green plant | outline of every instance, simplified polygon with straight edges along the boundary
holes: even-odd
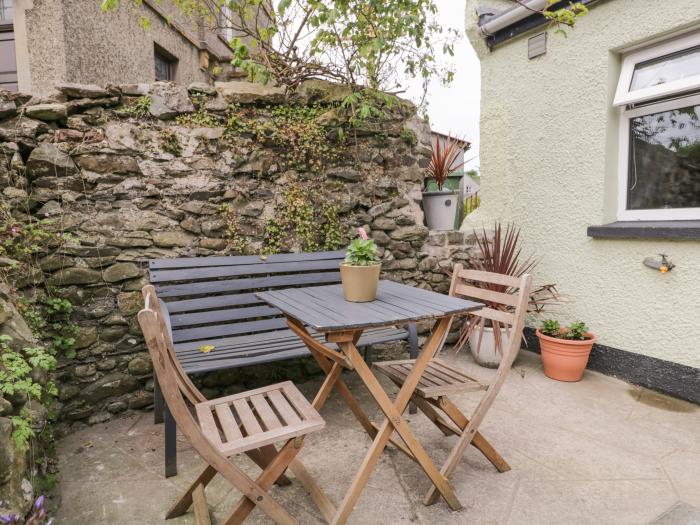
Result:
[[[176,122],[178,125],[190,127],[216,127],[222,125],[222,120],[218,117],[208,112],[206,106],[209,97],[203,93],[196,93],[191,96],[191,99],[195,108],[194,112],[180,115],[176,117]]]
[[[558,321],[550,319],[542,321],[539,329],[542,334],[559,339],[574,340],[581,341],[591,339],[587,326],[583,321],[572,322],[568,327],[561,327]]]
[[[552,337],[557,337],[560,335],[561,329],[560,323],[558,321],[551,319],[547,319],[542,321],[540,328],[540,331],[545,335]]]
[[[463,153],[463,142],[450,136],[444,139],[437,136],[431,150],[431,159],[427,171],[427,176],[435,181],[438,187],[438,191],[442,191],[444,185],[447,180],[448,176],[458,170],[463,166],[464,162],[459,162],[459,158]]]
[[[44,300],[46,318],[48,323],[49,332],[45,335],[49,337],[49,344],[52,351],[56,354],[60,353],[69,358],[75,357],[75,339],[79,333],[79,327],[71,321],[71,316],[73,309],[72,303],[67,299],[61,298],[49,297]]]
[[[369,239],[364,228],[359,228],[358,231],[360,237],[353,240],[347,248],[345,260],[345,263],[354,266],[367,266],[375,264],[379,262],[378,248],[373,239]]]
[[[51,351],[41,347],[27,347],[17,351],[11,347],[12,338],[6,335],[0,335],[0,394],[8,396],[24,395],[29,399],[47,404],[57,393],[56,387],[52,381],[47,381],[43,384],[32,379],[32,370],[37,369],[49,372],[56,367],[56,360]],[[31,422],[27,410],[22,410],[20,414],[12,417],[13,429],[13,438],[18,447],[26,449],[29,438],[33,437],[34,433],[31,428]]]
[[[412,147],[417,144],[417,138],[416,133],[412,130],[407,128],[403,128],[401,132],[400,136],[404,143]]]
[[[239,223],[239,216],[235,209],[227,203],[222,203],[219,208],[219,212],[226,224],[226,230],[225,237],[229,240],[228,247],[234,254],[241,254],[246,253],[248,246],[248,242],[244,235],[240,232]]]
[[[165,129],[160,132],[159,137],[159,141],[162,148],[166,151],[178,157],[182,154],[182,148],[177,135],[173,130]]]
[[[152,101],[150,97],[146,96],[141,96],[131,105],[121,107],[121,112],[131,116],[142,118],[149,116]]]

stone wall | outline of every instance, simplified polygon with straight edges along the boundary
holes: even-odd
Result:
[[[74,359],[58,356],[59,416],[64,422],[100,423],[124,411],[149,407],[153,399],[152,369],[135,316],[141,305],[139,289],[147,283],[146,261],[153,258],[260,252],[265,241],[266,228],[279,222],[286,189],[297,185],[316,203],[324,202],[334,206],[343,245],[358,226],[365,225],[381,248],[385,277],[443,292],[447,291],[452,260],[468,260],[472,243],[465,243],[464,232],[430,232],[424,227],[420,201],[421,184],[429,156],[429,128],[410,105],[400,100],[386,109],[383,120],[348,128],[346,112],[337,105],[347,94],[339,87],[310,81],[290,100],[275,88],[241,82],[218,85],[216,89],[201,85],[186,87],[168,83],[111,87],[64,85],[47,98],[5,93],[0,96],[0,137],[2,198],[18,215],[51,220],[51,228],[70,233],[70,240],[40,259],[41,270],[23,277],[18,284],[20,295],[30,296],[50,292],[75,304],[74,320],[80,327]],[[266,134],[251,132],[252,123],[272,123],[280,107],[312,108],[320,115],[304,125],[321,126],[324,136],[319,163],[310,169],[291,158],[293,151],[310,145],[282,146],[274,128],[264,127]],[[243,375],[238,371],[202,379],[208,395],[234,390],[252,376],[265,379],[265,370],[259,367]],[[299,249],[290,240],[281,249]]]

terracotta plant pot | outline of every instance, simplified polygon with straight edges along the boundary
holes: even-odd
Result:
[[[581,340],[572,340],[556,338],[542,334],[538,329],[536,334],[540,341],[541,354],[544,368],[544,372],[547,377],[560,381],[575,382],[580,380],[586,367],[592,347],[595,341],[595,337],[589,333],[584,334],[591,339]]]
[[[346,301],[355,302],[366,302],[373,301],[376,297],[381,267],[381,263],[365,266],[356,266],[345,263],[341,263],[340,270],[343,294]]]

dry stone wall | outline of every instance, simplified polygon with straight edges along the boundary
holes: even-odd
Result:
[[[314,246],[320,249],[346,243],[356,227],[365,225],[382,250],[384,276],[409,284],[446,292],[452,262],[469,260],[473,244],[460,232],[430,232],[424,227],[420,201],[421,184],[429,156],[429,129],[410,104],[400,101],[385,110],[386,118],[356,127],[347,126],[347,112],[338,106],[347,93],[338,86],[309,81],[291,98],[273,87],[240,82],[209,86],[195,84],[188,87],[169,84],[106,86],[63,85],[47,98],[0,92],[0,178],[3,202],[16,216],[50,220],[50,228],[71,234],[68,242],[40,257],[40,267],[15,283],[17,293],[28,297],[50,291],[74,304],[73,321],[79,325],[75,358],[60,357],[57,375],[59,390],[58,418],[67,423],[99,423],[125,411],[149,407],[153,401],[152,367],[134,315],[141,307],[140,290],[147,282],[146,262],[151,258],[257,253],[270,247],[275,228],[286,221],[281,210],[297,209],[288,201],[301,195],[327,213],[314,220],[311,238],[279,233],[272,244],[282,251]],[[219,373],[198,380],[208,395],[234,391],[257,379],[265,383],[269,370],[259,366],[251,370]],[[298,374],[308,373],[309,361],[298,364]]]

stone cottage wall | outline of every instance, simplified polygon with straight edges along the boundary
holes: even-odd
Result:
[[[326,203],[335,210],[341,242],[345,243],[357,226],[365,225],[382,250],[385,277],[443,292],[448,291],[448,272],[454,260],[467,260],[471,252],[462,232],[427,232],[420,206],[421,183],[429,154],[429,128],[407,103],[396,101],[380,122],[349,128],[346,113],[337,105],[346,95],[340,87],[314,82],[307,83],[291,101],[275,88],[241,82],[222,84],[215,89],[204,85],[180,86],[168,83],[103,87],[64,85],[48,97],[0,93],[0,137],[2,200],[17,213],[52,221],[50,227],[70,234],[70,240],[40,259],[41,270],[22,277],[17,285],[20,296],[50,293],[70,299],[75,307],[73,319],[80,327],[74,358],[59,358],[59,418],[66,422],[102,422],[121,412],[149,407],[153,400],[152,368],[134,315],[141,308],[140,289],[147,283],[146,262],[152,258],[252,253],[262,250],[270,224],[279,224],[287,188],[298,187],[315,201]],[[275,110],[290,106],[315,108],[314,125],[320,124],[325,134],[319,167],[300,166],[291,156],[297,145],[282,145],[273,128],[257,135],[251,123],[269,123]],[[201,380],[209,395],[237,389],[245,379],[238,371]],[[300,249],[292,241],[280,249]],[[264,369],[252,371],[264,377]]]

